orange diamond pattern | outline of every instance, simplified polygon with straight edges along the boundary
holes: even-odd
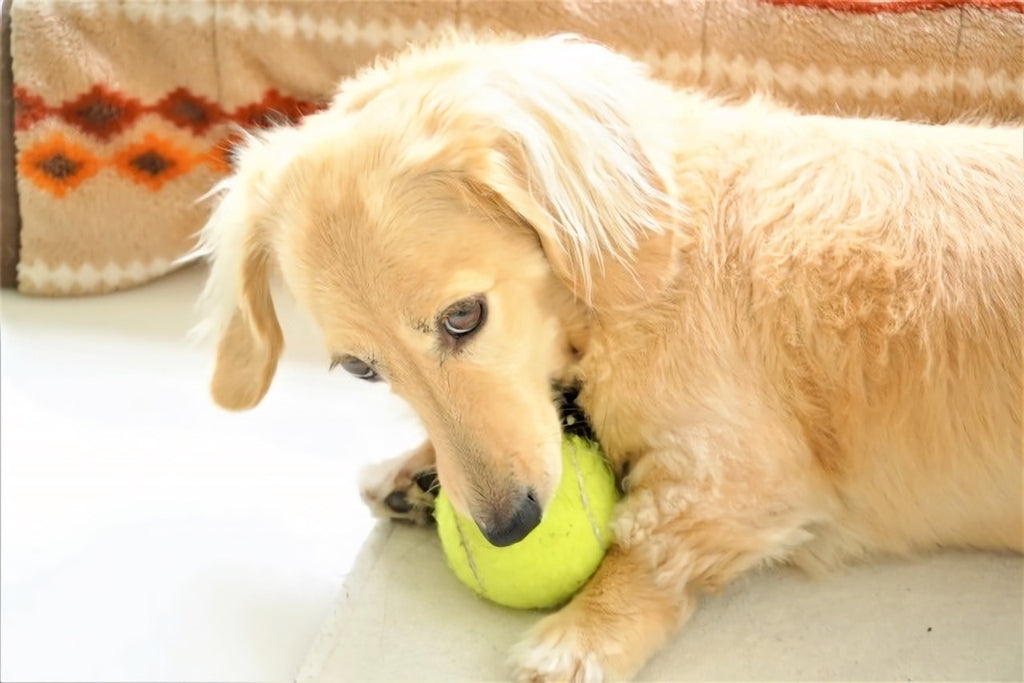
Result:
[[[112,159],[113,164],[119,173],[137,183],[145,186],[152,190],[157,191],[167,182],[189,171],[198,161],[197,156],[185,148],[175,144],[169,140],[150,133],[145,136],[142,142],[131,145],[117,152]]]
[[[119,133],[132,124],[141,112],[141,106],[138,100],[124,97],[98,85],[75,100],[65,103],[59,110],[60,116],[67,122],[104,141]]]
[[[267,128],[279,125],[295,123],[303,117],[318,110],[319,106],[312,103],[299,100],[282,94],[274,89],[268,90],[261,101],[248,106],[239,108],[232,118],[245,128]]]
[[[224,173],[230,173],[234,168],[234,157],[235,151],[242,138],[241,133],[234,133],[217,142],[209,151],[207,155],[207,160],[213,168]]]
[[[261,128],[295,123],[308,114],[321,110],[325,104],[291,97],[273,89],[265,91],[260,100],[228,111],[185,88],[175,88],[153,104],[146,104],[104,85],[96,85],[80,95],[56,105],[50,105],[42,98],[19,86],[13,88],[15,131],[22,132],[49,118],[57,118],[107,146],[129,131],[143,114],[156,114],[176,127],[198,136],[207,135],[216,126],[233,123],[245,128]],[[225,131],[226,135],[210,148],[206,141],[201,149],[149,132],[138,142],[115,147],[113,152],[97,153],[56,133],[19,152],[18,167],[21,175],[35,185],[60,198],[105,167],[111,167],[124,178],[155,191],[202,163],[222,174],[232,172],[234,150],[242,139],[242,133]]]
[[[219,107],[198,95],[194,95],[184,88],[178,88],[170,93],[154,105],[153,109],[179,127],[190,129],[195,135],[201,135],[211,126],[221,121],[225,115]]]
[[[20,87],[13,87],[14,114],[15,128],[21,130],[29,127],[49,115],[49,111],[41,97],[32,94]]]
[[[49,106],[39,97],[18,86],[13,89],[16,112],[16,130],[26,130],[38,121],[54,115],[85,132],[105,141],[128,128],[144,113],[155,113],[177,126],[200,135],[217,123],[233,122],[248,128],[260,128],[287,123],[295,123],[304,116],[322,109],[326,103],[299,99],[285,95],[274,89],[267,90],[260,100],[228,112],[216,104],[181,87],[175,89],[153,104],[145,105],[135,98],[127,97],[103,85],[95,85],[87,92],[58,106]]]
[[[68,141],[57,132],[19,156],[18,171],[40,188],[49,192],[59,198],[98,172],[100,165],[99,159],[84,148]]]

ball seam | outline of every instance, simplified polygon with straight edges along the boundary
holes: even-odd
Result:
[[[602,549],[605,547],[603,536],[599,525],[592,512],[582,473],[577,454],[577,443],[575,439],[571,439],[570,443],[572,447],[572,459],[576,475],[577,483],[581,498],[584,510],[595,538]]]
[[[466,557],[468,565],[478,586],[478,592],[482,594],[486,594],[486,588],[476,565],[473,555],[470,551],[470,548],[461,523],[457,514],[453,514],[453,520],[456,526],[460,545]]]

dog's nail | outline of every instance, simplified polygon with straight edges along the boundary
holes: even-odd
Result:
[[[428,470],[419,473],[414,476],[414,481],[421,490],[428,493],[433,491],[438,485],[438,479],[436,471]]]
[[[412,510],[412,506],[409,502],[406,495],[403,491],[393,491],[385,498],[384,503],[394,512],[402,514],[410,512]]]

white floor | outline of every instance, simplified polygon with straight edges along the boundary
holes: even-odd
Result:
[[[279,297],[288,350],[267,399],[252,412],[233,414],[213,407],[206,391],[213,351],[185,342],[203,272],[195,267],[140,289],[97,298],[48,300],[25,298],[5,290],[0,297],[0,454],[2,491],[0,577],[0,679],[7,681],[292,681],[373,524],[355,489],[354,473],[362,463],[412,447],[420,436],[415,420],[381,385],[371,386],[327,370],[327,360],[312,326]]]
[[[816,579],[785,568],[752,573],[705,600],[694,616],[638,674],[636,681],[1024,681],[1024,563],[1018,555],[950,552],[911,561],[883,561],[851,568]],[[428,530],[382,524],[371,534],[346,581],[346,587],[299,674],[297,683],[473,682],[507,680],[511,672],[506,658],[512,646],[539,615],[500,608],[477,598],[457,582],[445,564],[433,535]]]

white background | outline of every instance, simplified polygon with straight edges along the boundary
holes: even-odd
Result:
[[[5,290],[2,295],[0,412],[2,581],[0,676],[5,681],[260,681],[292,680],[373,523],[358,497],[355,476],[360,465],[414,447],[421,433],[413,416],[383,385],[369,385],[327,369],[328,357],[310,321],[296,313],[287,297],[277,296],[288,349],[265,402],[250,412],[230,413],[213,406],[207,389],[213,356],[211,344],[189,344],[185,332],[196,322],[193,303],[202,285],[202,268],[192,268],[136,290],[101,297],[51,300],[26,298]]]

